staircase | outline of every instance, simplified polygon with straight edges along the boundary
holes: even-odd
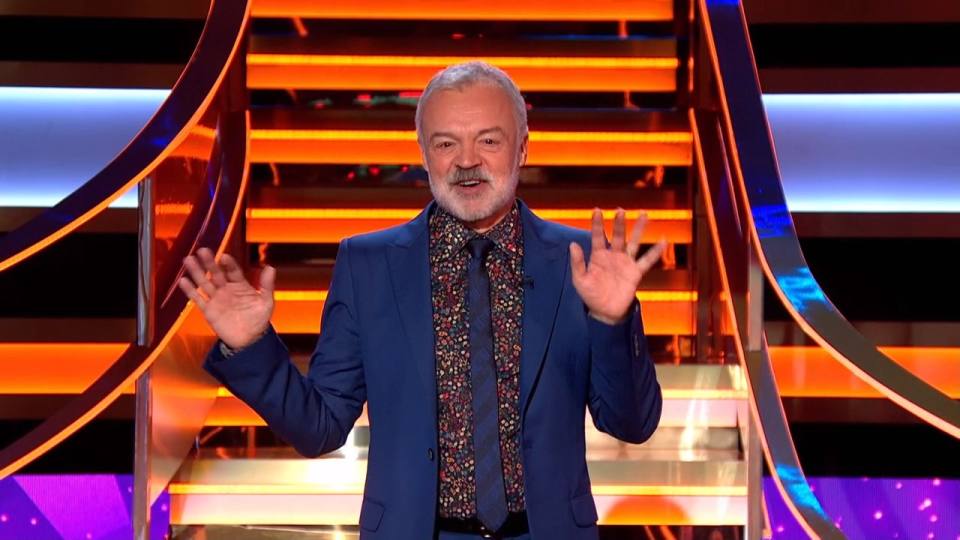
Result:
[[[339,2],[255,0],[245,73],[251,102],[251,175],[243,233],[251,279],[266,262],[279,268],[274,323],[303,371],[313,347],[339,240],[400,223],[413,217],[431,199],[412,128],[418,92],[434,72],[461,59],[485,58],[509,71],[529,102],[530,158],[521,175],[520,196],[542,217],[586,229],[592,207],[649,212],[648,238],[666,237],[671,244],[662,265],[652,272],[637,291],[665,399],[661,428],[645,445],[626,445],[596,431],[586,417],[589,464],[603,537],[617,537],[624,526],[632,537],[691,537],[690,527],[744,527],[748,518],[747,459],[743,434],[746,393],[739,368],[723,338],[727,330],[693,173],[693,139],[688,120],[690,100],[690,6],[682,1],[597,0],[591,3],[532,0],[437,5],[419,0]],[[192,450],[169,485],[171,538],[355,537],[364,477],[369,426],[364,414],[343,449],[315,460],[302,459],[267,430],[256,414],[221,387]],[[53,414],[69,397],[81,393],[136,337],[135,312],[92,305],[69,296],[65,310],[8,304],[0,314],[0,420],[41,419]],[[773,363],[784,398],[876,399],[879,395],[802,337],[792,323],[770,325]],[[82,228],[79,245],[68,239],[37,256],[61,265],[95,244],[106,261],[114,243],[136,236],[136,214],[112,208]],[[956,399],[959,395],[955,346],[890,350],[888,354]],[[133,386],[101,418],[131,418]],[[14,229],[31,210],[0,213],[0,233]],[[37,283],[16,266],[5,275],[6,283]],[[911,336],[890,344],[915,345]]]
[[[666,398],[661,428],[646,445],[626,445],[598,432],[587,418],[589,466],[602,526],[743,525],[746,519],[746,475],[736,414],[743,398],[736,369],[696,351],[698,291],[693,251],[695,226],[688,170],[692,162],[692,138],[684,106],[686,36],[675,34],[674,5],[669,2],[618,2],[604,0],[576,13],[547,2],[530,1],[444,8],[409,0],[396,3],[364,2],[349,7],[303,2],[257,1],[247,57],[247,85],[251,93],[251,151],[253,166],[246,218],[251,274],[264,262],[278,268],[276,325],[304,371],[314,344],[338,242],[345,237],[396,225],[414,217],[431,199],[413,127],[418,92],[435,72],[454,62],[482,57],[509,71],[529,102],[530,156],[521,177],[520,197],[541,217],[587,230],[594,205],[612,212],[617,206],[650,213],[649,238],[666,237],[672,245],[668,262],[643,282],[639,294]],[[320,459],[304,460],[262,428],[263,420],[222,389],[200,437],[206,440],[169,486],[173,537],[187,538],[199,532],[231,535],[249,526],[339,527],[341,534],[351,534],[359,516],[369,428],[364,414],[344,448]]]

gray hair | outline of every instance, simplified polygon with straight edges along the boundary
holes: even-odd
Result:
[[[437,73],[426,86],[418,102],[415,117],[415,122],[418,140],[423,142],[422,121],[423,106],[434,92],[441,90],[460,90],[482,82],[494,83],[507,92],[512,103],[517,120],[519,132],[519,138],[523,139],[528,134],[527,115],[526,103],[518,87],[504,71],[497,67],[482,61],[470,61],[452,65]]]

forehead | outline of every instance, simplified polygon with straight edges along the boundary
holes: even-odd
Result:
[[[510,98],[507,92],[494,83],[481,82],[458,89],[445,89],[437,91],[430,96],[424,105],[423,116],[424,127],[427,132],[450,129],[456,127],[463,129],[486,129],[499,126],[505,130],[516,129],[516,119]]]

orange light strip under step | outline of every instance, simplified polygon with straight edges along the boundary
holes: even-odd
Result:
[[[343,238],[375,231],[400,224],[414,218],[423,209],[361,209],[327,208],[302,209],[288,208],[249,208],[247,212],[247,242],[252,243],[339,243]],[[684,244],[692,242],[692,212],[688,210],[647,210],[648,222],[645,237],[649,239],[665,238],[671,243]],[[565,209],[533,209],[534,213],[542,218],[584,230],[589,230],[591,225],[591,210]],[[612,222],[614,211],[605,209],[604,216],[608,236],[612,234]],[[630,210],[626,215],[627,222],[631,222],[637,219],[639,212]]]
[[[123,352],[128,345],[120,343],[0,343],[0,394],[8,395],[27,394],[76,394],[81,392]],[[825,351],[816,347],[771,347],[771,356],[781,396],[789,397],[882,398],[881,394],[848,372]],[[960,349],[931,347],[881,347],[882,351],[908,370],[954,399],[960,399]],[[691,294],[684,291],[641,291],[640,295],[653,293],[655,297],[646,300],[645,314],[648,320],[654,318],[649,312],[660,306],[692,305],[693,296],[681,303],[673,296]],[[312,305],[322,308],[322,301],[313,299],[323,291],[277,291],[280,298],[287,294],[307,300],[278,300],[278,305]],[[251,414],[245,405],[235,400],[218,400],[216,408],[231,409],[218,422],[237,415],[247,417]],[[306,333],[315,333],[319,328],[319,312],[316,312],[317,324]],[[222,389],[220,396],[229,396]]]
[[[381,91],[422,89],[437,72],[450,65],[475,58],[447,56],[325,55],[253,53],[247,55],[247,86],[253,89],[274,89],[278,88]],[[557,92],[673,92],[676,88],[676,71],[679,63],[676,57],[559,57],[492,57],[480,58],[507,71],[523,91]]]
[[[251,14],[255,17],[291,18],[369,19],[470,20],[515,20],[519,21],[542,20],[599,21],[667,21],[673,19],[673,0],[593,0],[589,2],[577,0],[488,0],[481,2],[439,2],[427,0],[375,0],[333,1],[325,2],[313,0],[254,0]]]
[[[104,372],[130,346],[125,343],[0,343],[0,394],[10,395],[23,394],[78,394],[82,392]],[[132,385],[124,393],[133,393]]]
[[[818,347],[771,347],[770,352],[781,397],[854,398],[883,398],[881,393],[846,369],[826,350]],[[954,399],[960,398],[960,349],[954,348],[919,347],[880,347],[881,351],[909,371]]]
[[[645,331],[651,335],[690,335],[694,333],[694,310],[693,293],[684,291],[640,291],[637,295],[643,304]],[[273,324],[278,332],[292,334],[313,334],[319,332],[321,315],[325,299],[325,291],[277,291],[275,310],[272,319]]]
[[[420,163],[423,158],[414,131],[332,130],[257,129],[250,130],[251,160],[257,163],[346,164],[358,163],[399,164]],[[692,135],[688,132],[545,132],[531,131],[527,166],[643,166],[647,165],[690,166],[692,158]]]

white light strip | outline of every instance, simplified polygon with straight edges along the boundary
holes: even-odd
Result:
[[[960,212],[960,94],[765,94],[764,103],[774,139],[788,204],[793,212]],[[0,87],[0,206],[51,206],[102,169],[137,133],[168,95],[169,90],[44,88]],[[114,207],[135,207],[135,189],[116,202]]]
[[[155,89],[45,88],[29,87],[0,87],[0,206],[48,207],[54,205],[101,170],[133,139],[168,96],[169,90]],[[114,202],[113,207],[137,207],[136,188]]]
[[[775,143],[785,194],[792,212],[960,212],[960,94],[802,94],[772,94],[764,96],[764,103]]]

